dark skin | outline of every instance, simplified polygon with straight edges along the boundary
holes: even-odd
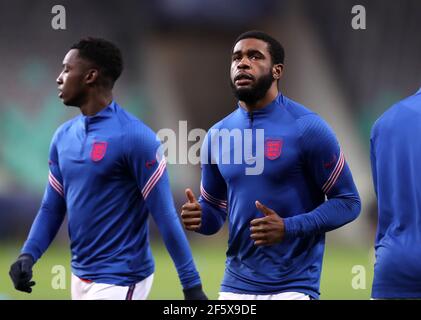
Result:
[[[188,200],[182,207],[181,218],[184,226],[186,230],[193,231],[197,231],[200,229],[201,225],[202,210],[200,205],[191,189],[186,189],[185,193]]]
[[[267,43],[261,40],[255,39],[242,39],[234,46],[231,63],[231,80],[236,88],[252,88],[259,78],[271,72],[274,79],[271,86],[263,98],[257,101],[253,104],[248,104],[244,101],[240,101],[240,106],[250,112],[264,107],[273,101],[279,93],[277,83],[282,75],[283,68],[283,64],[273,64]],[[256,208],[263,214],[263,217],[254,219],[250,222],[250,237],[256,246],[266,246],[273,245],[282,241],[285,235],[285,228],[283,220],[273,209],[269,208],[257,201],[255,201]],[[201,228],[202,218],[202,210],[200,205],[191,189],[186,189],[186,196],[188,200],[182,207],[181,218],[183,224],[187,231],[197,231]]]
[[[101,74],[99,68],[89,61],[80,57],[78,49],[71,49],[64,58],[63,63],[63,69],[56,81],[58,85],[59,97],[65,105],[79,107],[83,115],[88,116],[95,115],[111,103],[113,99],[112,88],[109,88],[102,85],[100,80]]]
[[[282,77],[283,68],[283,64],[273,64],[267,43],[258,39],[243,39],[236,43],[233,49],[230,74],[232,82],[237,89],[244,88],[252,88],[256,82],[256,80],[270,72],[272,73],[274,80],[271,86],[263,98],[259,100],[254,104],[248,104],[243,101],[239,101],[240,105],[249,112],[265,107],[275,99],[279,92],[277,82]],[[240,76],[240,80],[236,78]]]

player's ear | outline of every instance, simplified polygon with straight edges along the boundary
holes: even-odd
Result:
[[[272,70],[273,77],[275,80],[279,80],[281,77],[283,73],[284,64],[274,64]]]
[[[90,69],[87,72],[86,76],[85,74],[85,80],[86,84],[91,84],[98,80],[99,73],[97,69]]]

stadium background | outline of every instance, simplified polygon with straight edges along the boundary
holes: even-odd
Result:
[[[70,284],[69,251],[65,224],[53,244],[34,269],[34,278],[37,283],[31,296],[15,291],[8,276],[9,267],[16,257],[37,211],[46,182],[48,148],[52,134],[59,124],[78,114],[78,110],[64,107],[58,99],[55,80],[60,71],[62,60],[70,45],[86,35],[103,37],[115,42],[121,47],[125,61],[125,70],[115,89],[115,98],[122,105],[142,119],[156,131],[169,127],[177,132],[179,120],[188,120],[188,129],[199,128],[206,129],[233,110],[235,102],[229,86],[229,69],[231,44],[239,33],[251,29],[264,30],[279,39],[286,49],[286,69],[280,87],[284,94],[312,108],[328,121],[338,135],[363,201],[363,210],[358,220],[328,235],[322,276],[321,299],[369,299],[372,278],[374,230],[377,218],[369,166],[369,132],[374,120],[391,104],[415,92],[420,87],[421,53],[421,4],[418,0],[318,1],[235,0],[77,1],[1,1],[0,6],[0,158],[0,299],[68,299]],[[209,298],[216,298],[224,267],[227,233],[226,228],[216,235],[208,237],[189,234],[190,243]],[[153,251],[156,258],[156,275],[150,299],[182,299],[181,288],[172,262],[151,219]],[[200,175],[199,165],[169,165],[173,192],[177,208],[184,202],[184,188],[190,186],[198,194]],[[351,8],[357,4],[364,5],[367,12],[367,30],[354,30],[351,26]],[[66,7],[67,29],[59,32],[51,28],[52,8],[56,3]],[[56,265],[66,266],[67,289],[53,289],[51,285],[54,275],[51,268]],[[355,289],[352,285],[357,272],[365,269],[365,289]]]

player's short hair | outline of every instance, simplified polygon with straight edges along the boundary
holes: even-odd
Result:
[[[235,41],[232,50],[240,40],[247,39],[258,39],[263,41],[268,44],[268,50],[271,56],[273,64],[284,64],[285,53],[284,49],[280,42],[275,39],[266,33],[261,31],[253,30],[249,31],[243,33],[237,37]]]
[[[109,41],[99,38],[87,37],[72,45],[71,49],[77,49],[80,57],[89,61],[98,67],[103,77],[102,81],[104,86],[112,88],[115,82],[120,76],[123,70],[123,61],[120,49],[115,45]]]

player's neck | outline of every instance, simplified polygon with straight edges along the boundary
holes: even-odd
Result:
[[[113,99],[112,93],[110,90],[109,92],[103,93],[100,95],[93,95],[87,98],[85,103],[83,103],[80,107],[80,109],[83,115],[88,116],[92,116],[96,114],[106,107],[111,103]]]
[[[274,100],[275,100],[279,92],[277,87],[276,86],[272,86],[267,92],[265,96],[261,99],[253,103],[247,103],[243,101],[240,101],[240,106],[244,108],[247,112],[251,112],[256,111],[263,108],[268,105]]]

